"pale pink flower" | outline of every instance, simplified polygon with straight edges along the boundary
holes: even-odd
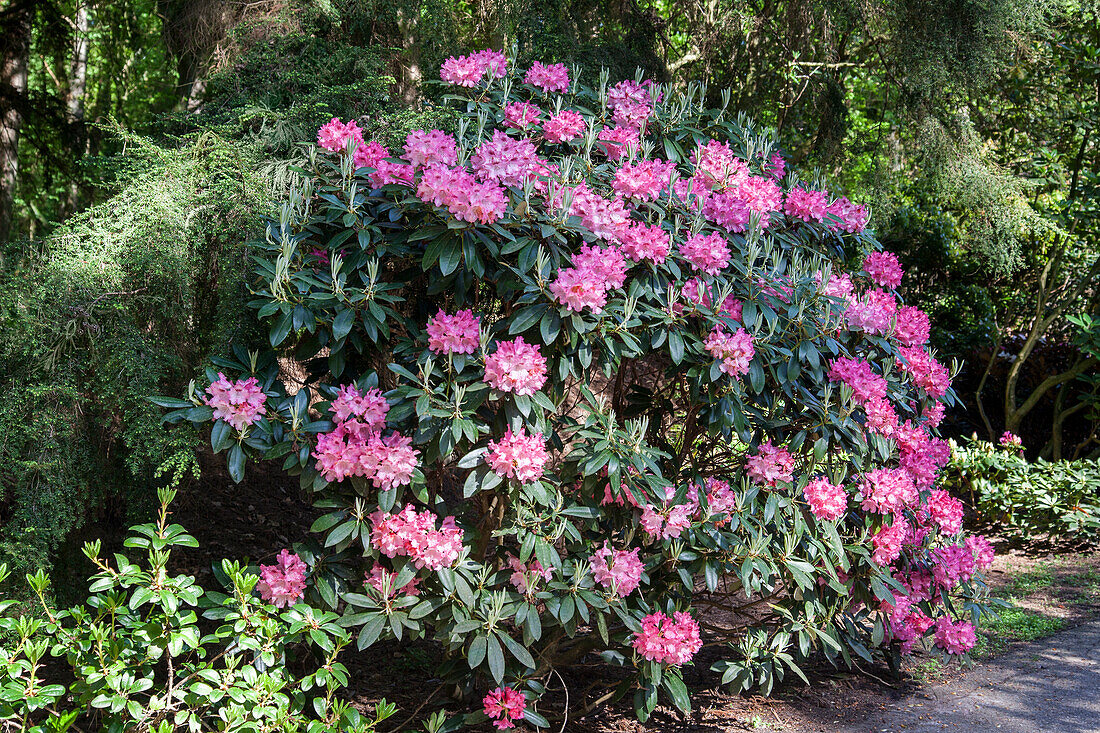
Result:
[[[495,473],[502,478],[514,478],[522,483],[528,483],[542,476],[545,465],[549,457],[545,448],[545,438],[541,433],[527,434],[525,428],[521,427],[515,432],[509,427],[502,438],[498,441],[490,440],[488,444],[489,451],[486,457],[487,462]]]
[[[284,608],[293,604],[304,595],[308,568],[298,555],[284,548],[279,554],[275,565],[260,565],[260,578],[255,587],[265,602],[272,603],[278,608]]]
[[[537,345],[527,344],[521,336],[511,341],[504,341],[499,343],[496,351],[485,358],[485,382],[495,389],[520,395],[530,395],[541,389],[546,380],[546,360],[541,354]]]
[[[430,319],[427,325],[427,332],[429,336],[429,349],[438,354],[473,354],[480,344],[480,318],[469,309],[458,310],[454,315],[448,315],[441,308],[436,315]]]

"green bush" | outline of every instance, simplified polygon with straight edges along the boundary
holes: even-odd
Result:
[[[184,385],[209,352],[247,333],[244,251],[238,242],[257,231],[267,198],[240,146],[208,133],[188,138],[172,149],[120,131],[128,150],[116,165],[119,183],[115,196],[77,216],[46,240],[9,245],[2,253],[5,266],[0,272],[0,367],[7,396],[0,408],[0,559],[20,569],[39,567],[90,515],[122,519],[151,506],[160,467],[194,468],[195,435],[186,431],[167,432],[146,396]]]
[[[1040,459],[1032,464],[1011,447],[999,447],[985,441],[970,438],[960,445],[952,441],[952,458],[944,472],[944,487],[968,502],[977,522],[988,524],[1002,524],[1019,531],[1025,539],[1042,534],[1079,538],[1094,541],[1100,536],[1100,463],[1094,460],[1062,461],[1050,462]]]
[[[298,604],[282,612],[252,594],[259,577],[236,562],[222,561],[230,594],[203,591],[192,576],[168,574],[172,548],[198,546],[181,526],[167,523],[168,506],[176,492],[162,489],[159,521],[133,528],[125,546],[145,551],[145,563],[135,563],[117,553],[113,564],[100,556],[100,542],[86,544],[85,553],[98,570],[89,580],[87,603],[65,610],[54,609],[47,599],[49,579],[43,570],[26,577],[42,606],[43,617],[0,616],[0,721],[29,732],[75,730],[130,731],[283,731],[369,733],[395,709],[382,700],[372,721],[336,696],[348,681],[348,669],[336,659],[351,636],[336,623],[337,615]],[[198,614],[218,625],[205,634]],[[14,604],[0,600],[0,615]],[[0,579],[9,572],[0,564]]]

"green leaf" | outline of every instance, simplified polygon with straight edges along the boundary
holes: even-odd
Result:
[[[501,645],[497,638],[494,636],[488,638],[487,655],[490,672],[495,682],[499,684],[503,679],[505,668],[505,664],[503,652]]]
[[[333,338],[338,341],[346,337],[351,330],[355,319],[355,311],[348,309],[344,309],[335,317],[332,328]]]
[[[678,709],[685,713],[690,713],[690,698],[685,684],[680,676],[674,672],[670,672],[664,675],[662,682],[664,687],[669,693],[674,703]]]
[[[237,443],[230,448],[228,455],[228,468],[230,476],[235,483],[239,483],[243,479],[244,473],[245,455],[241,445]]]

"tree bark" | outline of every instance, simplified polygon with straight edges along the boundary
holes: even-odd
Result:
[[[67,110],[71,127],[76,133],[74,143],[74,154],[82,157],[88,154],[88,140],[85,125],[86,96],[89,44],[90,15],[87,3],[82,1],[77,6],[74,21],[74,33],[73,54],[68,81],[67,102]],[[64,213],[68,214],[77,211],[80,191],[79,181],[75,175],[70,183]]]
[[[0,56],[0,242],[7,242],[12,233],[14,217],[14,192],[18,181],[19,165],[19,137],[23,119],[22,110],[26,100],[27,88],[27,72],[33,0],[25,0],[9,5],[0,17],[0,35],[4,38],[3,49]]]

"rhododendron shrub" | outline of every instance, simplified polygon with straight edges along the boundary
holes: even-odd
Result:
[[[316,546],[301,555],[309,567],[306,597],[340,612],[363,648],[383,639],[429,639],[441,645],[447,660],[440,674],[485,697],[485,713],[504,728],[520,715],[536,726],[565,701],[549,682],[555,666],[601,659],[633,670],[629,691],[644,719],[662,696],[685,709],[690,699],[680,669],[706,644],[726,650],[710,669],[735,688],[770,687],[815,651],[841,664],[933,645],[952,655],[965,652],[984,607],[980,572],[990,554],[961,533],[961,505],[935,485],[949,452],[935,431],[951,394],[948,373],[928,349],[928,318],[897,294],[906,274],[865,229],[868,211],[791,169],[767,135],[704,106],[698,88],[683,94],[644,80],[580,87],[563,66],[518,69],[497,53],[448,60],[441,73],[464,111],[455,134],[434,130],[412,132],[404,149],[385,150],[335,126],[318,139],[344,142],[312,150],[306,174],[254,248],[259,264],[255,306],[270,329],[271,352],[222,360],[173,417],[213,422],[212,443],[239,477],[247,459],[280,461],[317,499]],[[217,415],[204,395],[219,395]]]

